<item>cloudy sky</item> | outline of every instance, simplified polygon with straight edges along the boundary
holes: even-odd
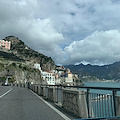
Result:
[[[0,40],[7,36],[12,35],[16,36],[23,41],[27,45],[33,49],[50,57],[54,60],[56,64],[63,64],[61,65],[70,64],[77,64],[81,63],[88,64],[86,63],[100,65],[109,64],[120,60],[120,0],[0,0]]]

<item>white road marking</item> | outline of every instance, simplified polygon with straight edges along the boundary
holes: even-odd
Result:
[[[9,93],[12,89],[11,87],[10,90],[9,90],[0,96],[0,98],[4,97],[5,95]]]
[[[35,95],[46,104],[52,109],[56,112],[62,117],[66,120],[72,120],[69,118],[57,109],[50,104],[42,98],[35,93],[31,90],[30,91]]]

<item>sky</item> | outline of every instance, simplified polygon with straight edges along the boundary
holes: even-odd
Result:
[[[17,37],[23,41],[26,45],[35,50],[45,55],[50,57],[54,60],[56,64],[66,65],[71,64],[77,64],[84,63],[82,64],[102,65],[111,64],[117,61],[120,61],[120,0],[0,0],[0,39],[4,39],[6,36],[13,35]]]

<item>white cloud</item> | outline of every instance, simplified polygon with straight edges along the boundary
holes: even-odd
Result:
[[[116,30],[111,30],[107,31],[97,31],[92,34],[93,35],[88,36],[84,39],[79,41],[75,41],[65,48],[65,50],[68,54],[70,62],[71,63],[79,63],[85,61],[92,64],[106,64],[115,62],[120,60],[120,46],[119,48],[120,40],[120,31]]]
[[[60,63],[64,64],[69,63],[86,62],[90,63],[99,64],[110,63],[119,60],[119,51],[118,44],[114,44],[118,42],[117,37],[119,38],[119,33],[120,17],[119,12],[115,12],[120,10],[120,1],[118,0],[72,0],[26,0],[4,0],[0,2],[0,39],[1,39],[9,35],[15,35],[29,46],[33,49],[43,53],[44,54],[52,57],[56,63]],[[117,34],[118,36],[114,38],[114,34]],[[93,33],[95,35],[89,35]],[[105,41],[107,45],[105,47]],[[110,36],[110,40],[108,40],[109,38]]]
[[[0,17],[1,15],[0,22],[0,26],[1,24],[0,30],[1,38],[3,38],[9,35],[14,35],[16,36],[24,42],[25,42],[25,44],[36,50],[45,54],[53,57],[53,59],[57,61],[56,57],[53,53],[55,53],[57,48],[61,50],[59,46],[59,43],[64,40],[64,36],[55,29],[52,22],[51,18],[43,18],[45,19],[37,18],[35,17],[36,13],[36,8],[38,11],[38,7],[37,0],[28,0],[14,0],[13,4],[10,0],[2,2],[1,1],[0,8],[1,10],[2,8],[2,12],[0,12]],[[9,9],[5,10],[2,6],[9,8]]]

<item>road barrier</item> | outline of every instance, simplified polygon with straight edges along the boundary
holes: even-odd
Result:
[[[111,117],[120,116],[120,97],[117,93],[119,90],[120,92],[120,88],[116,88],[100,87],[79,86],[70,86],[52,85],[44,85],[32,84],[31,86],[30,84],[30,89],[39,95],[44,97],[45,99],[55,103],[59,106],[62,107],[71,113],[81,118],[96,118]],[[104,92],[102,93],[103,92],[100,93],[94,92],[91,90],[100,90]],[[23,84],[25,85],[19,84],[21,85],[16,85],[14,86],[27,87],[27,85]],[[112,92],[109,94],[104,93],[105,90],[110,91]]]

